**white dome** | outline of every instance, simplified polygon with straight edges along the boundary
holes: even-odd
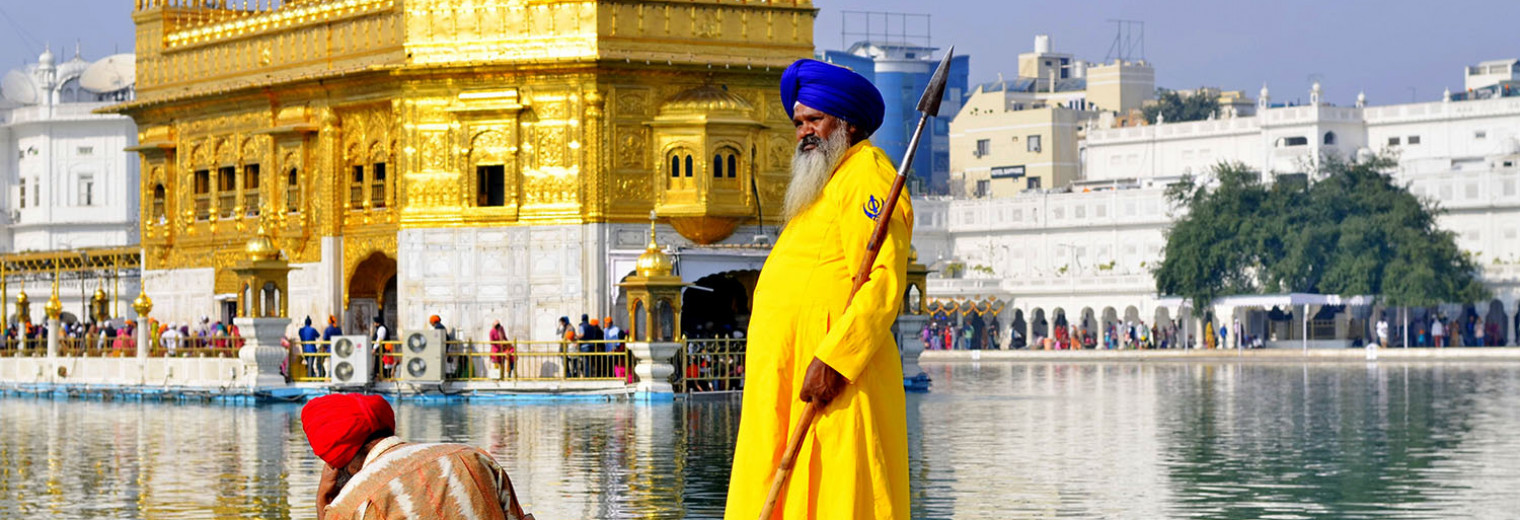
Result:
[[[36,103],[39,99],[37,87],[29,75],[16,70],[12,70],[6,73],[0,80],[0,94],[6,100],[18,104],[27,105]]]
[[[80,77],[80,85],[87,90],[99,94],[113,92],[132,86],[135,82],[135,58],[133,54],[117,54],[98,60],[84,69]]]
[[[45,67],[52,67],[55,63],[55,57],[49,47],[38,57],[39,65]]]

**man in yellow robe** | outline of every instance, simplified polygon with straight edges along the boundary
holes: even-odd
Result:
[[[734,459],[725,518],[729,520],[755,520],[759,515],[788,439],[808,401],[827,403],[819,412],[772,518],[801,519],[905,519],[910,517],[904,393],[899,355],[890,329],[901,307],[913,216],[907,196],[887,215],[881,215],[896,171],[889,158],[866,139],[880,125],[884,109],[879,92],[864,78],[843,68],[811,60],[799,60],[782,75],[782,99],[798,131],[792,179],[783,209],[788,222],[767,260],[756,286],[747,353],[742,418]],[[888,234],[863,286],[851,302],[847,300],[877,217],[890,219]]]

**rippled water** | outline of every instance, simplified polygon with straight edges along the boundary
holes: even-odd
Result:
[[[1520,510],[1520,364],[1118,364],[960,364],[928,366],[935,391],[908,397],[914,518],[1325,518],[1518,518]],[[85,401],[0,397],[0,518],[312,518],[318,462],[306,446],[296,405],[236,406]],[[737,399],[716,398],[652,406],[600,401],[546,401],[461,405],[399,403],[398,428],[406,439],[466,442],[484,447],[503,461],[528,509],[544,520],[572,518],[717,518],[721,513],[739,410]]]

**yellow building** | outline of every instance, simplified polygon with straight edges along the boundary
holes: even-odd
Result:
[[[1084,122],[1097,118],[1097,113],[1056,107],[1043,107],[1015,111],[993,110],[963,111],[951,124],[950,134],[951,178],[952,194],[959,197],[1010,197],[1027,189],[1045,189],[1062,186],[1078,179],[1080,171],[1080,158],[1078,152],[1078,135]],[[980,105],[988,96],[978,91],[967,103]]]
[[[238,282],[232,269],[250,235],[263,224],[291,261],[289,317],[340,315],[348,333],[366,330],[371,316],[383,314],[392,329],[421,326],[430,313],[476,337],[496,318],[516,337],[550,335],[557,316],[612,314],[617,282],[634,271],[651,210],[681,237],[674,246],[735,246],[749,241],[761,218],[773,225],[788,176],[793,132],[776,90],[780,72],[794,60],[811,55],[815,10],[809,0],[589,1],[585,0],[136,0],[137,100],[111,109],[134,117],[140,130],[144,283],[165,322],[234,314]],[[721,253],[709,271],[724,269]]]
[[[950,192],[959,197],[1011,197],[1025,190],[1062,188],[1081,178],[1082,157],[1079,142],[1083,128],[1108,114],[1124,114],[1142,107],[1146,101],[1155,99],[1154,69],[1147,62],[1118,60],[1097,64],[1076,60],[1072,55],[1054,52],[1049,36],[1037,35],[1033,51],[1018,55],[1018,76],[976,86],[950,124]]]

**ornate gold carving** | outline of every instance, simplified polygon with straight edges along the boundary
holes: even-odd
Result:
[[[448,164],[449,150],[446,131],[424,131],[422,135],[421,151],[422,159],[422,169],[430,171],[447,169]]]
[[[538,140],[535,146],[537,154],[537,165],[541,168],[557,167],[564,164],[564,153],[566,145],[564,128],[549,128],[539,127],[536,132]]]
[[[398,258],[396,235],[395,231],[378,231],[362,234],[345,236],[343,240],[343,247],[344,277],[340,283],[347,284],[352,278],[359,265],[373,254],[380,253],[392,259]]]
[[[649,151],[646,144],[645,130],[641,126],[627,125],[620,125],[615,129],[618,146],[617,153],[618,160],[617,165],[621,168],[644,168]]]
[[[555,205],[575,203],[577,198],[578,190],[577,176],[575,171],[562,169],[552,169],[548,170],[538,170],[524,173],[525,186],[524,193],[525,202],[529,205]]]
[[[704,83],[721,87],[709,105],[690,106],[692,116],[739,113],[746,104],[755,123],[716,132],[689,125],[681,131],[701,173],[686,184],[694,189],[714,184],[707,168],[719,142],[738,147],[744,176],[754,170],[767,210],[785,189],[792,144],[773,89],[781,68],[811,53],[812,6],[807,0],[737,4],[705,0],[682,4],[477,0],[467,2],[375,0],[292,0],[271,8],[244,10],[198,7],[199,19],[186,19],[157,0],[141,1],[166,16],[139,16],[139,98],[117,109],[132,116],[143,130],[142,142],[160,141],[177,146],[158,163],[143,162],[142,193],[152,194],[153,182],[164,181],[166,224],[142,218],[145,259],[155,268],[230,267],[216,252],[244,243],[254,227],[246,217],[195,216],[194,171],[213,171],[210,199],[218,206],[214,172],[220,167],[265,163],[260,202],[287,219],[275,227],[275,241],[297,263],[320,261],[323,236],[345,236],[345,263],[363,260],[351,247],[372,235],[394,236],[398,228],[592,223],[641,219],[664,194],[668,164],[654,163],[667,143],[653,131],[658,103]],[[367,208],[369,198],[349,211],[351,166],[387,163],[387,208]],[[475,165],[504,164],[507,208],[477,208]],[[730,193],[682,210],[682,218],[732,217],[746,208],[747,191]],[[490,111],[456,112],[470,93],[502,93]],[[286,174],[298,168],[300,207],[286,215]],[[792,14],[794,44],[785,42],[785,17]],[[750,168],[750,143],[759,148],[758,164]],[[746,176],[729,184],[748,186]]]
[[[635,173],[620,173],[615,176],[615,193],[613,197],[615,201],[627,203],[642,202],[647,202],[653,195],[651,188],[651,179],[649,174],[644,172]]]

